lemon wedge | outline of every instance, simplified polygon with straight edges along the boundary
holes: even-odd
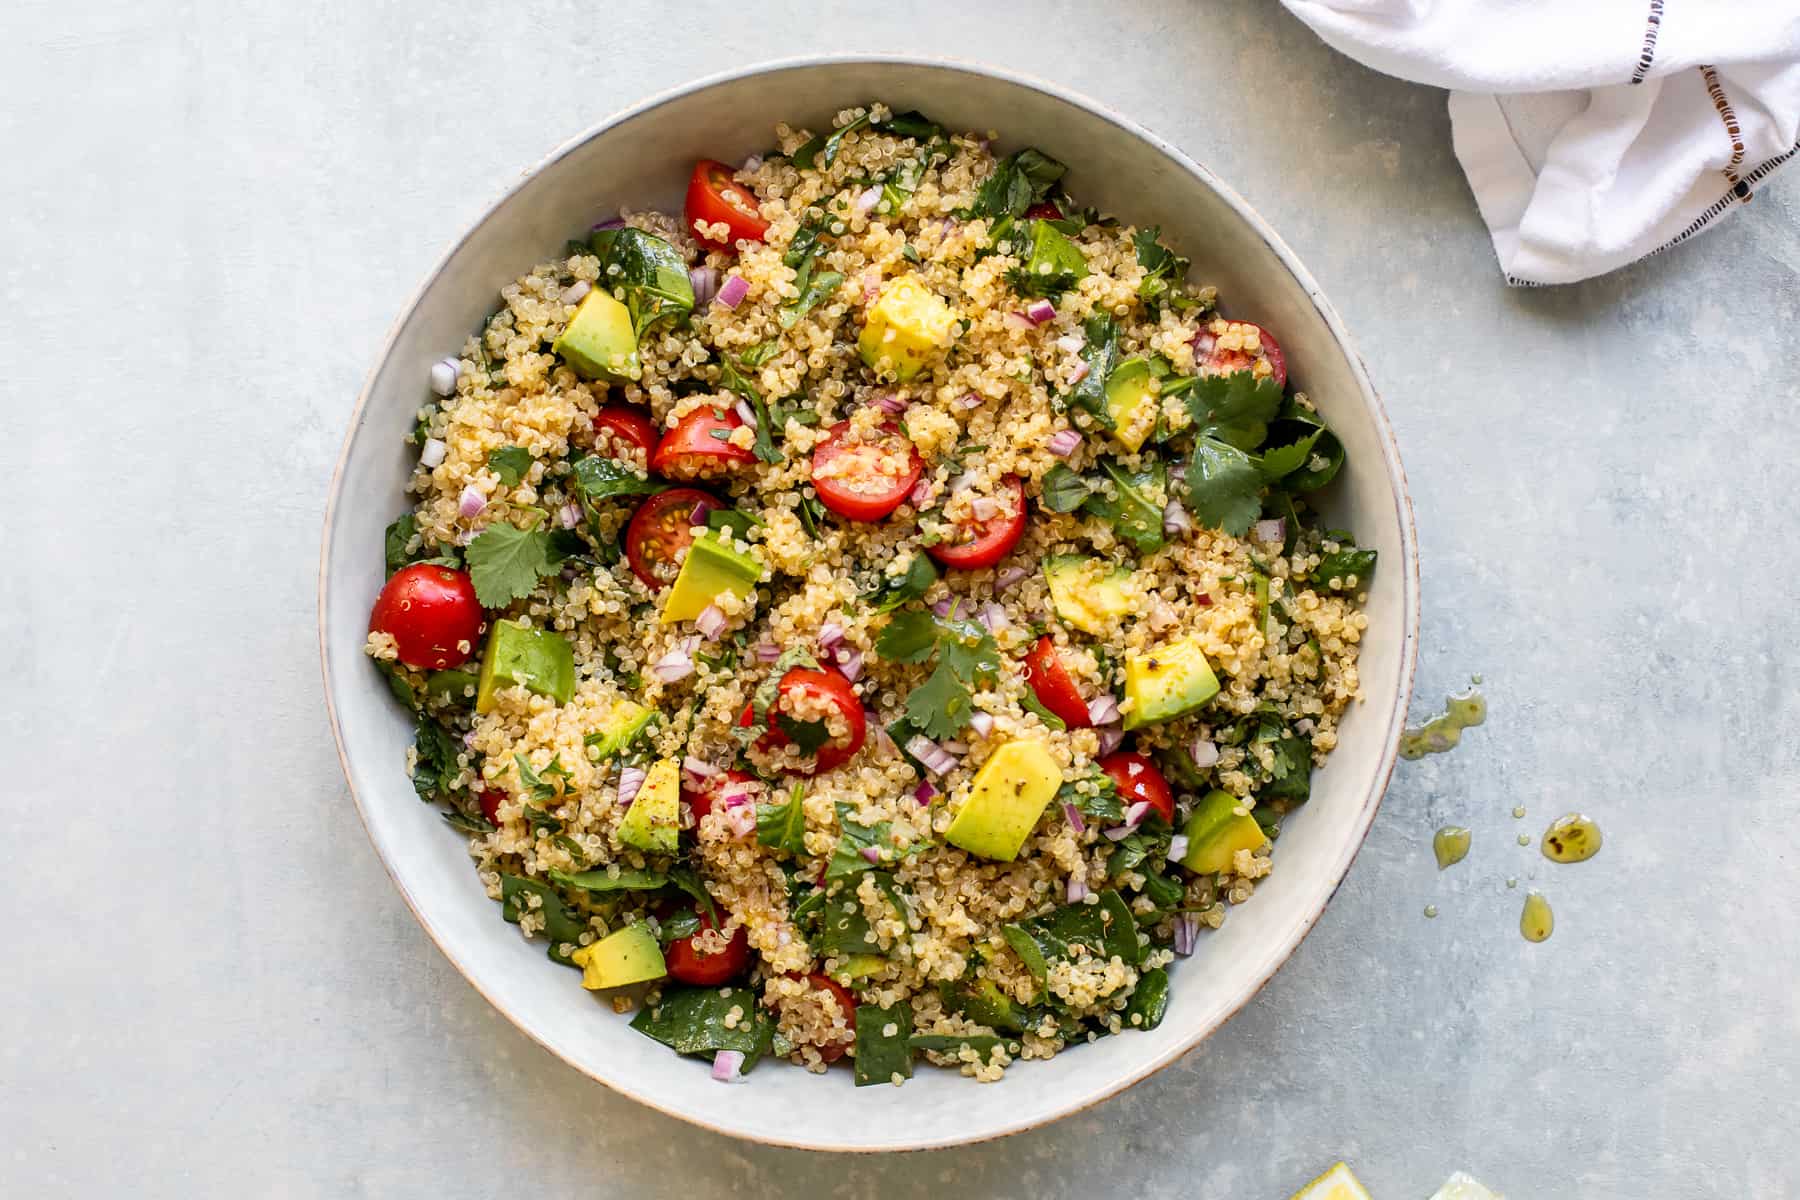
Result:
[[[1289,1200],[1371,1200],[1370,1195],[1353,1174],[1346,1164],[1340,1161],[1293,1195]]]
[[[1431,1200],[1504,1200],[1504,1197],[1492,1191],[1466,1173],[1459,1171],[1452,1175],[1434,1195]]]

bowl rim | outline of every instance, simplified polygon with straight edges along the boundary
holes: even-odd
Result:
[[[1098,100],[1036,76],[957,56],[847,52],[771,59],[704,76],[614,112],[567,139],[504,186],[457,235],[405,303],[384,337],[354,404],[331,478],[322,529],[317,590],[320,664],[326,708],[339,763],[359,817],[385,872],[418,923],[467,983],[524,1035],[580,1074],[655,1111],[724,1136],[765,1145],[820,1152],[874,1154],[948,1148],[982,1143],[1052,1124],[1106,1101],[1181,1059],[1228,1022],[1261,991],[1311,931],[1336,893],[1365,841],[1393,773],[1414,684],[1418,650],[1421,594],[1415,519],[1408,483],[1390,420],[1343,320],[1294,251],[1238,192],[1182,149]],[[485,989],[439,932],[375,836],[351,770],[334,695],[329,652],[329,559],[344,473],[379,374],[428,293],[435,287],[451,260],[508,199],[570,153],[616,126],[692,94],[744,78],[826,66],[888,64],[928,68],[986,77],[1035,91],[1081,109],[1155,149],[1216,193],[1257,235],[1298,282],[1344,356],[1376,428],[1395,505],[1402,555],[1400,683],[1384,729],[1385,749],[1362,798],[1356,827],[1331,865],[1331,889],[1285,940],[1269,945],[1240,996],[1222,1014],[1171,1049],[1046,1115],[1026,1120],[1015,1119],[979,1133],[869,1146],[797,1137],[753,1137],[644,1095],[627,1079],[609,1077],[577,1061]]]

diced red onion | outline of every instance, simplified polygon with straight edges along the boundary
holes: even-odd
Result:
[[[749,287],[748,283],[741,275],[733,274],[722,283],[712,302],[727,309],[735,309],[748,293]]]
[[[695,626],[710,641],[717,641],[727,627],[728,621],[724,613],[716,605],[708,604],[695,618]]]
[[[730,784],[719,792],[715,800],[716,805],[721,806],[726,809],[730,809],[745,805],[750,802],[750,793],[744,784]]]
[[[1001,510],[999,502],[992,497],[980,496],[971,502],[971,512],[977,521],[989,521],[999,514]]]
[[[1178,500],[1172,499],[1166,504],[1163,515],[1163,527],[1166,534],[1175,535],[1189,531],[1192,527],[1192,521],[1190,516]]]
[[[578,304],[584,299],[591,289],[591,282],[584,280],[578,280],[563,291],[562,301],[566,304]]]
[[[760,169],[763,164],[763,160],[762,156],[756,154],[752,154],[743,161],[740,170],[744,173],[752,173]]]
[[[1174,862],[1178,861],[1185,857],[1188,851],[1189,839],[1186,834],[1177,834],[1172,837],[1167,857],[1169,861]]]
[[[1030,572],[1028,568],[1014,566],[1006,568],[998,573],[995,580],[994,586],[995,592],[1002,592],[1014,586],[1028,576]]]
[[[929,773],[941,776],[955,769],[958,764],[956,757],[922,734],[917,734],[907,740],[905,750],[921,763]]]
[[[419,461],[421,465],[428,469],[433,469],[442,464],[447,454],[447,444],[438,438],[429,438],[424,443],[421,449]]]
[[[992,632],[999,632],[1010,628],[1011,622],[1003,606],[993,601],[989,601],[982,607],[981,623]]]
[[[1004,315],[1003,322],[1009,328],[1019,330],[1029,330],[1036,326],[1023,313],[1012,311]]]
[[[1120,841],[1129,836],[1135,831],[1133,826],[1119,826],[1105,829],[1102,834],[1108,839],[1115,842]]]
[[[1252,527],[1252,537],[1254,541],[1267,543],[1284,541],[1286,534],[1286,523],[1285,518],[1258,520]]]
[[[1057,311],[1055,305],[1047,299],[1039,299],[1030,304],[1024,312],[1024,317],[1034,325],[1041,325],[1055,318]]]
[[[859,679],[865,664],[864,653],[853,647],[838,650],[838,668],[848,681],[854,683]]]
[[[1085,347],[1085,338],[1078,333],[1061,336],[1056,339],[1056,344],[1059,348],[1068,353],[1077,353]]]
[[[1083,361],[1077,363],[1076,367],[1071,370],[1070,379],[1072,384],[1078,383],[1087,377],[1090,371],[1090,367],[1087,362]]]
[[[908,501],[916,508],[923,508],[929,505],[933,496],[933,481],[928,477],[921,477],[913,487],[908,497]]]
[[[1178,623],[1178,618],[1173,608],[1162,600],[1160,596],[1153,596],[1147,623],[1153,631],[1160,632],[1169,628]]]
[[[694,663],[689,653],[678,646],[651,665],[651,672],[661,681],[667,683],[675,682],[693,673]]]
[[[747,400],[739,399],[734,406],[734,411],[743,423],[753,430],[757,429],[759,424],[755,412],[750,406]]]
[[[817,639],[817,644],[820,649],[829,651],[833,649],[843,641],[846,631],[841,625],[834,621],[828,621],[821,626]]]
[[[1085,833],[1087,828],[1085,820],[1076,805],[1066,801],[1061,808],[1073,832],[1079,835]]]
[[[1081,432],[1071,429],[1058,430],[1047,442],[1047,449],[1057,457],[1066,458],[1073,454],[1081,445],[1083,440]]]
[[[720,1050],[715,1052],[711,1070],[712,1079],[726,1083],[732,1083],[744,1077],[740,1074],[745,1055],[742,1051],[730,1050]]]
[[[742,803],[724,810],[724,824],[735,839],[742,840],[754,834],[756,826],[756,814],[754,806]]]
[[[994,726],[994,719],[992,715],[986,712],[979,711],[972,714],[969,721],[970,727],[974,729],[978,735],[985,738],[991,734]]]
[[[461,372],[460,359],[447,358],[431,365],[429,376],[431,389],[440,397],[447,398],[455,394],[457,380]]]
[[[879,864],[881,860],[880,849],[875,846],[863,847],[860,852],[862,856],[869,862],[873,864]]]
[[[622,806],[629,806],[641,788],[647,776],[647,769],[638,766],[626,765],[621,768],[617,791],[617,802]]]
[[[713,507],[707,502],[697,502],[689,514],[689,522],[691,526],[704,526],[707,522],[707,516]]]
[[[939,793],[935,786],[928,780],[922,780],[913,792],[916,802],[928,806]]]
[[[1122,743],[1125,735],[1121,729],[1115,726],[1110,726],[1097,730],[1099,755],[1103,756],[1108,755],[1116,751]]]
[[[980,395],[974,392],[968,392],[957,398],[957,405],[964,410],[972,410],[981,406],[983,399]]]
[[[683,758],[682,768],[685,773],[697,780],[705,780],[713,777],[719,773],[719,768],[710,763],[689,754]]]
[[[959,740],[946,740],[939,744],[946,752],[959,756],[967,753],[969,749],[967,744]]]
[[[1197,356],[1208,355],[1216,348],[1217,337],[1208,330],[1203,328],[1191,340],[1191,344]]]
[[[781,657],[781,647],[766,641],[759,641],[755,648],[755,653],[758,660],[764,662],[775,662]]]
[[[1066,898],[1068,903],[1078,903],[1086,899],[1089,894],[1089,889],[1084,877],[1078,874],[1070,875],[1066,889]]]
[[[881,188],[877,186],[872,186],[857,195],[853,205],[854,211],[859,215],[866,215],[879,203],[881,196]]]
[[[1195,950],[1200,920],[1193,914],[1183,913],[1176,918],[1173,935],[1173,952],[1183,957],[1191,956]]]
[[[881,276],[878,269],[872,267],[863,271],[859,278],[861,289],[862,299],[865,304],[872,303],[879,294],[881,283]]]
[[[949,618],[952,610],[953,601],[948,596],[934,603],[931,607],[933,614],[940,618]]]
[[[1096,726],[1109,724],[1119,717],[1120,712],[1117,700],[1111,694],[1102,694],[1089,702],[1087,706],[1090,722]]]
[[[974,477],[969,472],[962,472],[952,477],[947,484],[948,490],[955,494],[966,490],[974,485]]]
[[[571,501],[560,507],[558,511],[558,520],[561,527],[565,529],[574,529],[581,521],[581,509],[579,504]]]
[[[1196,593],[1194,599],[1199,606],[1206,607],[1210,607],[1213,603],[1212,599],[1208,593]]]
[[[702,307],[709,304],[719,291],[719,275],[716,269],[706,266],[693,267],[689,272],[690,282],[694,294],[695,306]]]
[[[1220,753],[1215,743],[1204,738],[1196,738],[1190,746],[1189,751],[1193,762],[1196,767],[1203,770],[1213,766],[1219,761]]]
[[[462,739],[464,747],[471,749],[475,746],[476,736],[475,730],[471,729],[464,734]]]
[[[472,518],[479,515],[484,509],[487,503],[486,496],[472,484],[465,487],[459,498],[459,513],[466,518]]]
[[[876,394],[869,402],[870,406],[877,408],[891,415],[896,415],[904,411],[908,407],[908,402],[905,398],[897,396],[892,393],[883,391]]]
[[[623,228],[626,223],[624,219],[620,218],[613,218],[591,226],[591,232],[595,232],[614,229]]]
[[[1152,807],[1148,800],[1140,800],[1131,804],[1126,810],[1125,816],[1127,825],[1133,828],[1140,826]]]

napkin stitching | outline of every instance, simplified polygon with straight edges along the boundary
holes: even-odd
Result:
[[[1638,85],[1644,82],[1653,63],[1664,4],[1664,0],[1650,0],[1643,48],[1638,64],[1629,81],[1630,85]]]

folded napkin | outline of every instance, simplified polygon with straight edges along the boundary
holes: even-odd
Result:
[[[1448,89],[1455,147],[1509,283],[1526,286],[1572,282],[1601,274],[1683,242],[1751,201],[1756,186],[1800,151],[1800,0],[1282,0],[1331,46],[1384,73]]]

